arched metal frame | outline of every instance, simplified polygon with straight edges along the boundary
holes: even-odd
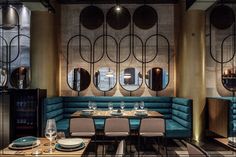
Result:
[[[166,41],[167,45],[168,60],[167,58],[168,62],[167,61],[168,66],[168,76],[169,74],[168,78],[168,81],[165,87],[166,88],[161,89],[163,90],[166,89],[169,83],[170,79],[170,44],[168,38],[163,35],[159,34],[155,34],[150,36],[146,39],[145,44],[145,49],[144,54],[145,52],[144,58],[145,56],[144,62],[145,60],[144,65],[144,70],[145,68],[144,73],[145,75],[147,71],[146,66],[147,63],[151,63],[150,62],[146,62],[146,49],[149,38],[150,40],[151,38],[156,36],[157,38],[160,37],[162,38]],[[150,89],[147,84],[145,79],[145,82],[146,86]],[[158,92],[157,90],[156,92]]]
[[[221,80],[222,84],[224,87],[225,88],[230,91],[234,93],[232,94],[235,95],[236,89],[234,90],[231,89],[225,86],[225,84],[223,82],[223,77],[222,79],[224,72],[224,68],[223,70],[224,64],[229,63],[230,62],[226,62],[226,63],[223,61],[224,55],[224,44],[225,42],[228,38],[233,36],[234,38],[235,39],[236,35],[236,34],[231,34],[227,36],[223,39],[223,40],[221,44]],[[236,52],[235,47],[235,40],[234,41],[234,48],[233,46],[234,56],[235,54],[235,50]],[[234,57],[230,60],[231,62],[234,58]]]
[[[233,92],[233,96],[235,95],[235,91],[230,89],[224,85],[223,80],[223,65],[230,62],[235,58],[236,52],[236,27],[235,18],[234,16],[233,32],[233,34],[228,35],[222,40],[221,47],[221,57],[220,61],[216,59],[212,53],[212,24],[210,18],[209,21],[210,21],[209,28],[209,33],[210,31],[209,36],[209,49],[211,58],[217,63],[221,64],[221,82],[224,88],[232,92]],[[224,43],[229,37],[233,36],[233,52],[234,50],[232,57],[227,60],[224,61]],[[232,27],[231,25],[229,28]],[[222,5],[221,3],[220,5]],[[211,15],[210,16],[211,18]]]
[[[116,64],[116,79],[116,83],[113,88],[107,91],[103,91],[105,96],[107,92],[111,90],[116,86],[118,82],[117,81],[119,81],[119,85],[125,90],[131,93],[139,89],[142,85],[144,80],[146,79],[143,79],[146,73],[146,64],[154,61],[156,58],[158,54],[158,38],[160,37],[166,40],[168,48],[168,74],[170,74],[170,44],[168,39],[164,35],[158,34],[158,15],[157,13],[156,28],[156,34],[154,34],[148,37],[145,41],[145,44],[143,41],[138,35],[134,33],[134,24],[131,16],[129,27],[129,34],[124,35],[118,42],[116,38],[111,35],[108,34],[108,25],[106,19],[106,15],[104,15],[103,33],[103,34],[97,37],[92,44],[91,40],[86,36],[81,34],[81,22],[79,25],[79,34],[72,36],[69,40],[67,44],[67,71],[66,69],[67,75],[67,83],[69,87],[73,90],[69,85],[68,79],[69,57],[69,51],[70,43],[74,38],[79,37],[79,53],[82,60],[89,64],[90,64],[90,72],[94,84],[94,68],[95,64],[102,60],[105,54],[110,61]],[[142,84],[136,90],[130,91],[124,88],[123,87],[120,83],[120,68],[121,64],[125,62],[130,58],[131,54],[132,54],[136,61],[137,61],[142,64],[142,75],[143,73]],[[156,37],[156,51],[155,55],[151,60],[147,61],[146,58],[147,51],[146,49],[147,43],[152,37]],[[81,38],[83,38],[89,41],[90,47],[90,60],[86,60],[83,56],[81,50]],[[121,61],[121,52],[120,54],[121,48],[121,44],[123,40],[127,38],[128,36],[131,44],[129,44],[130,48],[129,53],[125,59]],[[116,60],[113,60],[109,55],[107,49],[107,42],[108,38],[110,38],[115,42],[116,46]],[[134,51],[134,39],[136,38],[140,41],[142,49],[142,60],[138,59]],[[95,60],[95,46],[98,40],[102,39],[101,38],[103,39],[103,46],[102,44],[103,51],[100,57],[99,56],[97,60]],[[168,86],[170,78],[168,76],[168,82],[164,89]],[[146,82],[145,83],[147,86]]]

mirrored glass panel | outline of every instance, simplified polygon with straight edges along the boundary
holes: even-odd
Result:
[[[130,68],[123,69],[125,70],[121,72],[120,77],[120,83],[123,88],[128,91],[134,91],[136,90],[141,86],[142,82],[142,74],[140,73],[138,69],[130,67]]]
[[[4,87],[6,85],[7,81],[7,70],[5,69],[0,68],[0,87]]]
[[[222,80],[223,86],[227,89],[231,91],[236,91],[236,69],[234,68],[225,68],[222,76]]]
[[[91,79],[90,75],[88,71],[82,68],[75,68],[69,72],[68,77],[68,83],[71,89],[75,90],[76,91],[82,91],[88,88],[90,84],[91,80]]]
[[[160,91],[164,89],[167,85],[169,81],[169,80],[168,76],[169,77],[168,73],[164,69],[157,67],[150,69],[147,73],[145,77],[146,83],[146,84],[148,87],[150,89],[154,91]]]
[[[95,71],[94,78],[94,84],[97,89],[101,91],[108,91],[112,89],[113,89],[116,84],[116,76],[113,70],[110,69],[112,68],[107,67],[104,67],[100,68],[96,73]]]
[[[30,81],[30,72],[28,67],[22,67],[24,66],[20,67],[19,67],[14,70],[13,71],[11,74],[10,82],[13,87],[20,89],[24,89],[29,87]]]

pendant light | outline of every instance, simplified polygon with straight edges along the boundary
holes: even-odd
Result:
[[[6,4],[2,6],[2,19],[1,28],[5,30],[9,30],[14,28],[14,27],[19,25],[19,16],[17,10],[15,8],[8,4],[8,1]]]

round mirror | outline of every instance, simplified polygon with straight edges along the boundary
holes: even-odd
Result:
[[[73,70],[69,72],[68,77],[68,84],[70,88],[76,91],[82,91],[88,88],[90,84],[91,80],[91,79],[90,75],[88,71],[82,68],[74,68]]]
[[[148,87],[150,89],[154,91],[160,91],[164,89],[165,89],[168,84],[169,80],[169,77],[167,71],[163,70],[162,68],[156,67],[151,69],[147,72],[147,73],[145,77],[146,84]]]
[[[131,16],[128,10],[124,7],[120,6],[118,10],[116,6],[114,7],[112,7],[108,12],[106,17],[108,25],[114,29],[119,30],[123,29],[128,26],[130,22]]]
[[[10,82],[13,88],[14,87],[20,89],[24,89],[29,87],[30,81],[30,72],[28,67],[22,67],[24,66],[20,67],[19,67],[12,71],[14,72],[11,73]]]
[[[112,68],[107,67],[104,67],[100,68],[96,73],[95,71],[94,78],[94,84],[97,89],[101,91],[109,91],[113,89],[116,84],[116,76],[113,70],[110,69]]]
[[[4,87],[6,85],[7,81],[7,70],[5,69],[0,68],[0,87]]]
[[[139,71],[138,69],[130,67],[130,68],[123,69],[125,70],[121,72],[120,77],[120,83],[123,88],[128,91],[134,91],[141,87],[142,81],[142,75]]]
[[[80,20],[83,26],[88,29],[92,29],[91,30],[99,28],[104,22],[104,16],[103,11],[99,8],[95,6],[89,6],[85,8],[81,11],[80,18]]]
[[[236,69],[234,68],[227,68],[225,69],[224,70],[224,71],[222,75],[222,81],[223,85],[227,90],[232,91],[236,91]]]

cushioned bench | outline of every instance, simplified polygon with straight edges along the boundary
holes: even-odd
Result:
[[[79,110],[88,109],[88,101],[96,102],[98,109],[102,109],[107,110],[108,103],[112,102],[114,108],[120,108],[120,102],[123,101],[125,102],[125,109],[129,110],[133,109],[134,103],[144,101],[145,105],[145,108],[149,108],[147,109],[157,111],[164,115],[164,117],[166,120],[166,136],[173,138],[188,138],[192,137],[192,100],[188,99],[172,97],[92,97],[86,96],[88,97],[57,97],[49,98],[45,99],[44,106],[43,126],[45,126],[46,120],[50,118],[54,118],[57,123],[57,127],[58,131],[63,131],[68,134],[69,125],[69,121],[70,115]],[[138,130],[140,122],[139,119],[130,119],[130,125],[132,130]],[[95,125],[97,130],[103,129],[104,125],[104,119],[95,119]]]

